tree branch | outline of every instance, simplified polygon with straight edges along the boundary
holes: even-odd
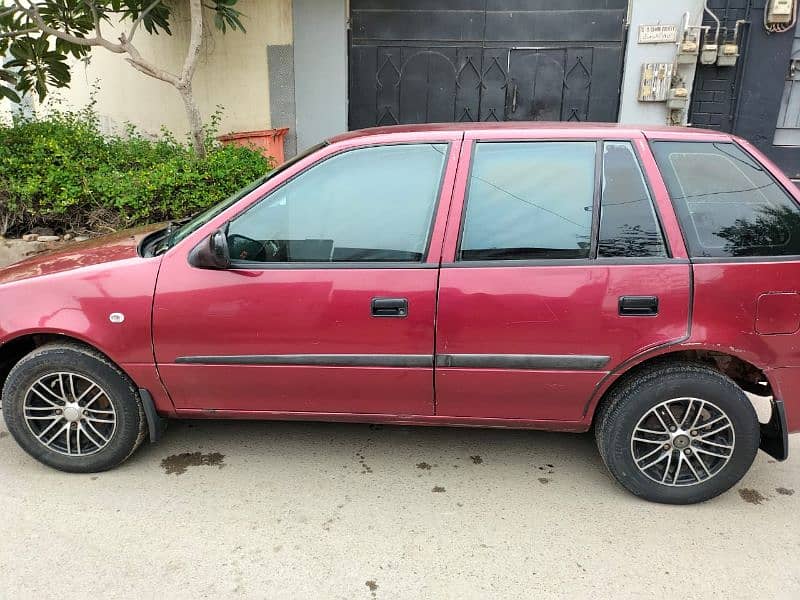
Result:
[[[95,34],[98,39],[102,37],[100,26],[100,18],[94,0],[84,0],[89,7],[93,15]]]
[[[141,12],[131,27],[127,36],[128,41],[132,41],[137,29],[144,19],[162,0],[154,0],[145,10]]]
[[[29,8],[27,8],[21,4],[20,0],[13,0],[18,9],[24,13],[28,18],[34,22],[37,28],[43,32],[73,44],[83,46],[101,46],[115,53],[123,53],[125,51],[120,44],[115,44],[96,34],[94,38],[87,38],[79,37],[64,31],[53,28],[46,23],[34,5]]]
[[[190,0],[190,8],[191,30],[189,46],[180,77],[181,82],[184,86],[192,81],[201,50],[203,31],[203,9],[201,0]]]
[[[0,33],[0,39],[19,37],[38,32],[41,31],[36,26],[31,28],[22,30],[15,31],[5,32]]]

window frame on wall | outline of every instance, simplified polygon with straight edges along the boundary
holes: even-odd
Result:
[[[421,258],[417,260],[409,260],[319,261],[263,261],[231,260],[231,268],[240,270],[329,269],[349,269],[438,268],[438,264],[426,262],[430,255],[433,235],[441,205],[454,143],[447,139],[432,139],[368,144],[341,149],[323,157],[303,169],[264,194],[243,210],[230,218],[224,225],[225,234],[228,235],[231,223],[245,216],[273,196],[306,174],[328,162],[353,152],[390,147],[405,146],[443,146],[441,169],[437,184]]]
[[[640,150],[635,142],[635,138],[619,137],[588,138],[584,137],[559,137],[557,138],[498,138],[472,138],[467,178],[458,226],[458,233],[453,261],[445,266],[459,268],[590,265],[635,264],[658,264],[687,261],[684,259],[675,258],[653,187],[650,174],[644,164]],[[544,144],[553,142],[586,142],[595,144],[594,183],[589,256],[581,258],[536,258],[465,260],[460,257],[468,209],[470,189],[476,157],[476,149],[481,144],[504,143],[539,143]],[[664,254],[659,256],[604,257],[598,255],[602,196],[603,190],[603,167],[604,147],[606,143],[621,144],[628,144],[635,158],[636,164],[644,182],[655,219],[657,229],[663,242]]]

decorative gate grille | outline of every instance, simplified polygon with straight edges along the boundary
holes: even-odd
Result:
[[[616,121],[621,77],[626,0],[562,0],[560,10],[541,10],[542,0],[404,0],[351,0],[352,34],[350,49],[350,102],[349,119],[351,128],[407,123],[467,121],[536,120]]]

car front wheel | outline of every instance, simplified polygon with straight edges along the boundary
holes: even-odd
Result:
[[[130,456],[145,437],[146,421],[140,400],[130,380],[102,355],[82,346],[67,344],[50,344],[41,347],[26,356],[11,370],[3,388],[3,413],[9,431],[24,450],[42,463],[60,470],[74,472],[96,472],[114,467]]]
[[[694,363],[669,363],[647,369],[624,382],[614,391],[601,408],[597,418],[595,432],[600,453],[611,474],[632,493],[652,501],[675,504],[686,504],[705,501],[726,491],[741,479],[752,464],[760,443],[759,425],[754,408],[742,390],[728,377],[708,367]]]

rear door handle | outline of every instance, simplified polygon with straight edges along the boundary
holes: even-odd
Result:
[[[649,316],[658,315],[659,301],[657,296],[623,296],[619,298],[618,308],[620,316]]]
[[[373,298],[371,302],[371,313],[373,317],[396,317],[403,318],[407,316],[408,312],[408,300],[405,298]]]

